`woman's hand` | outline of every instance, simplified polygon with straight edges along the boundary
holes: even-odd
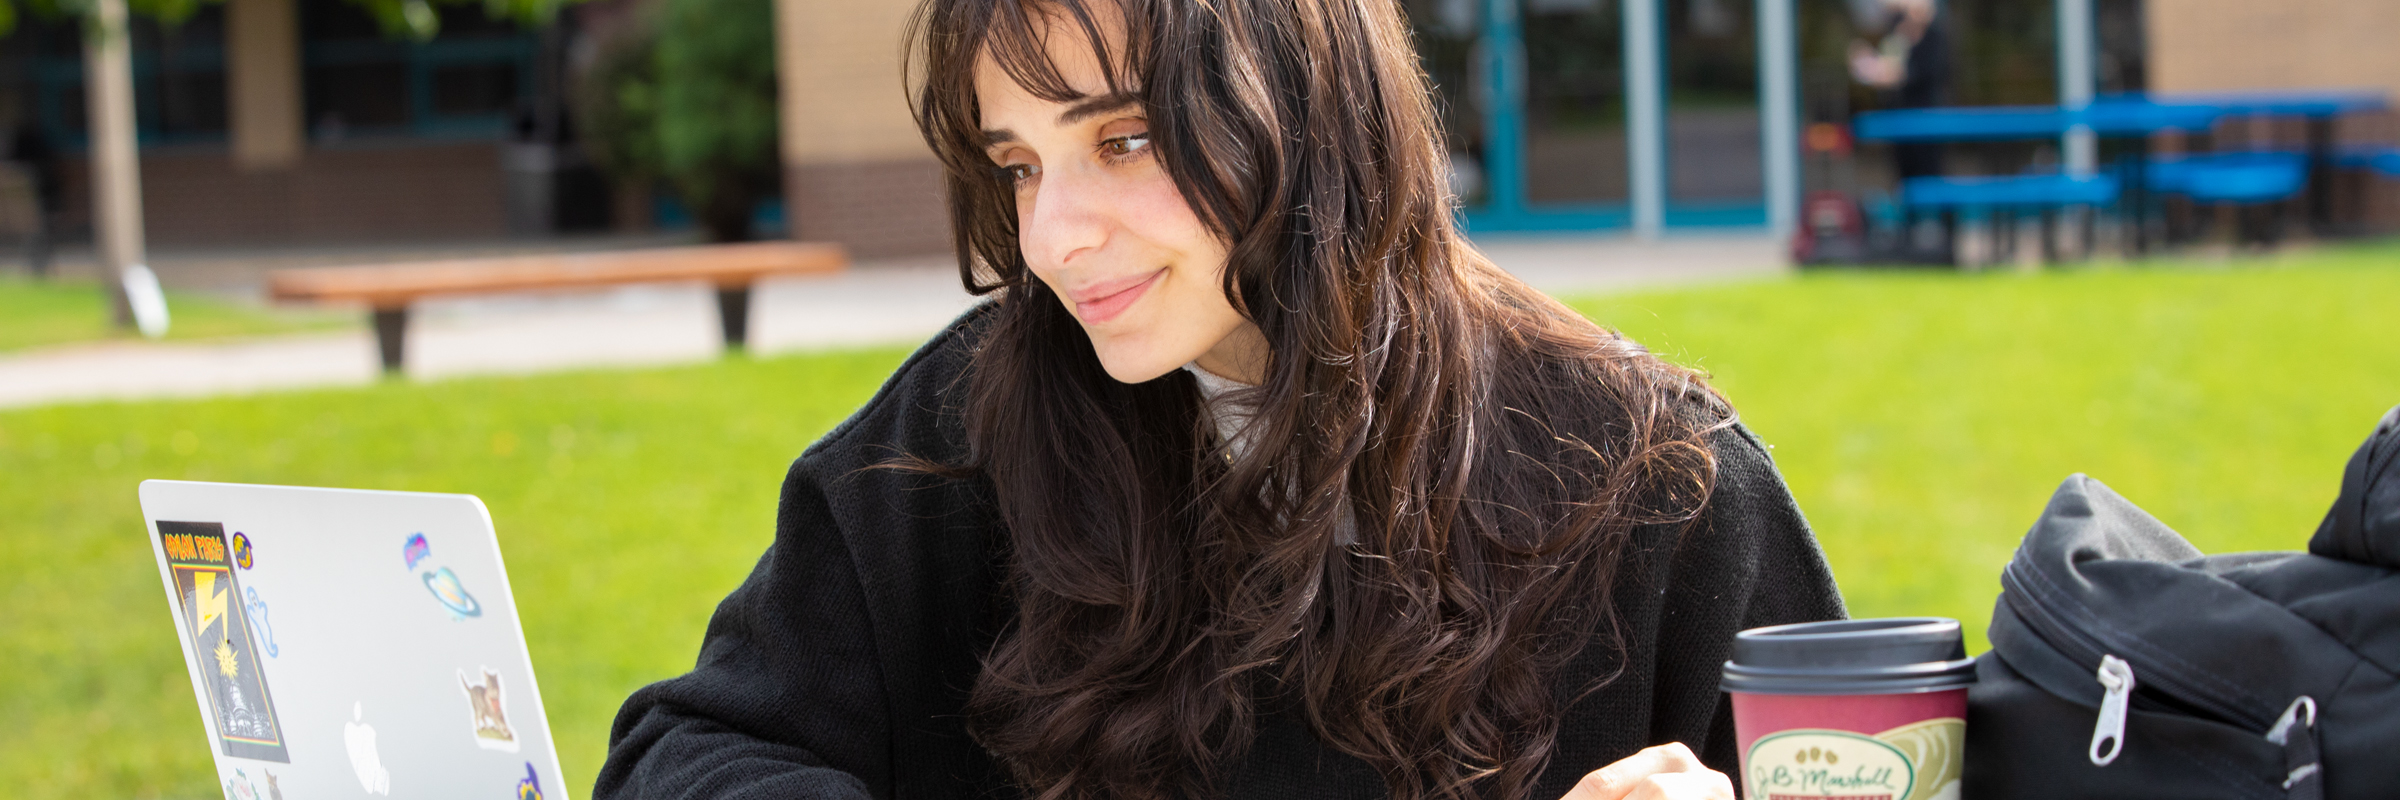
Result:
[[[1729,777],[1706,767],[1682,742],[1653,746],[1587,775],[1561,800],[1735,800],[1735,791]]]

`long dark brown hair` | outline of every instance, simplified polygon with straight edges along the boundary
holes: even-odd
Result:
[[[1040,800],[1209,796],[1266,713],[1296,713],[1323,741],[1378,768],[1395,798],[1521,798],[1548,762],[1563,689],[1552,684],[1561,665],[1594,638],[1622,649],[1606,599],[1632,527],[1692,520],[1714,485],[1714,460],[1703,438],[1731,418],[1705,384],[1499,271],[1460,237],[1429,85],[1394,0],[926,0],[912,27],[913,104],[921,130],[943,162],[962,278],[973,293],[996,295],[995,319],[974,360],[966,411],[972,463],[943,466],[991,480],[1009,536],[1010,618],[971,692],[970,730]],[[1047,58],[1042,35],[1055,21],[1098,52],[1111,91],[1141,96],[1155,154],[1190,206],[1231,249],[1223,290],[1263,333],[1271,349],[1246,452],[1229,462],[1187,373],[1126,385],[1106,375],[1082,329],[1022,260],[1014,195],[985,155],[973,76],[986,57],[1035,96],[1062,103],[1083,98]]]

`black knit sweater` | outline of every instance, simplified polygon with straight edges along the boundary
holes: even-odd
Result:
[[[984,484],[867,468],[902,452],[953,462],[966,445],[958,405],[970,354],[989,317],[988,306],[968,314],[906,361],[866,406],[807,450],[793,465],[783,487],[775,540],[744,584],[718,605],[694,672],[638,690],[619,712],[596,798],[1005,798],[1017,795],[998,766],[963,730],[962,704],[1001,622],[1005,537]],[[1559,685],[1582,687],[1622,666],[1622,675],[1590,694],[1561,693],[1568,703],[1551,762],[1531,800],[1556,800],[1584,774],[1652,744],[1685,741],[1715,769],[1736,774],[1732,716],[1717,681],[1734,633],[1748,627],[1840,617],[1844,610],[1822,553],[1758,439],[1737,425],[1711,442],[1719,464],[1716,491],[1696,525],[1640,528],[1620,568],[1615,598],[1625,648],[1590,647],[1560,675]],[[1375,798],[1388,793],[1374,769],[1321,743],[1298,718],[1283,715],[1261,718],[1255,742],[1222,782],[1231,798]]]

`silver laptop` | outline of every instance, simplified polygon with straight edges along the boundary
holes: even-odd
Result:
[[[269,800],[346,797],[566,799],[563,782],[494,531],[486,507],[474,496],[244,485],[151,480],[139,487],[145,520],[222,788],[232,800]]]

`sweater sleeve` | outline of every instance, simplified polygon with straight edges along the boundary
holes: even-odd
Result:
[[[1663,588],[1653,694],[1653,742],[1682,741],[1714,769],[1738,777],[1738,757],[1730,700],[1719,688],[1722,663],[1730,657],[1733,636],[1741,630],[1769,625],[1842,618],[1846,613],[1826,559],[1795,501],[1759,438],[1739,424],[1716,433],[1711,444],[1719,462],[1716,488],[1702,515],[1675,547]]]
[[[776,538],[744,583],[717,606],[693,672],[643,688],[627,699],[612,728],[609,755],[593,794],[603,800],[642,798],[865,798],[959,796],[987,781],[988,765],[964,734],[960,712],[987,626],[991,530],[975,485],[871,467],[902,452],[954,462],[964,435],[952,408],[972,343],[964,341],[980,312],[973,312],[902,365],[872,401],[799,457],[781,489]]]

